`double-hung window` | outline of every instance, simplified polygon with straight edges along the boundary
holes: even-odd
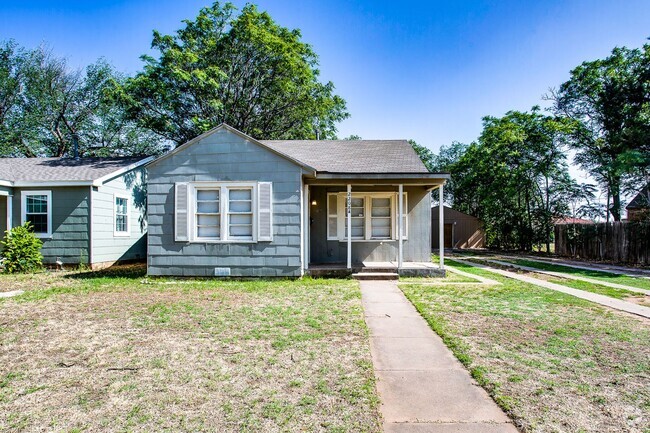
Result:
[[[130,224],[129,219],[130,215],[129,208],[129,198],[123,195],[119,195],[115,194],[114,197],[114,236],[129,236],[130,232]]]
[[[373,241],[396,240],[398,231],[397,217],[398,211],[398,194],[389,192],[385,193],[359,193],[352,193],[350,204],[351,236],[353,241]],[[327,239],[343,241],[347,240],[348,229],[347,212],[347,193],[329,193],[327,199]],[[403,239],[406,239],[407,231],[407,210],[406,193],[404,193]]]
[[[228,188],[228,238],[235,240],[253,240],[253,188]]]
[[[272,217],[272,186],[270,182],[193,182],[176,184],[175,215],[176,240],[194,242],[244,242],[271,241],[273,236]]]
[[[21,210],[22,216],[22,223],[30,222],[34,232],[38,237],[48,237],[52,235],[52,198],[51,191],[23,191],[22,196]]]

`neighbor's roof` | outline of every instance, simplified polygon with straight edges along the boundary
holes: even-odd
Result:
[[[258,140],[263,144],[278,152],[286,155],[314,168],[319,172],[340,173],[430,173],[408,141],[404,140]]]
[[[46,182],[92,182],[117,172],[125,171],[137,167],[147,162],[153,158],[140,156],[135,157],[91,158],[0,158],[0,180],[16,184]]]
[[[626,207],[626,209],[637,209],[646,208],[650,207],[650,203],[648,203],[648,198],[650,195],[649,193],[650,185],[648,185],[642,189]]]

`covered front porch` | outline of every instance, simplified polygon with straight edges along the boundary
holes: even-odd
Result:
[[[444,276],[444,249],[439,250],[440,258],[438,263],[431,263],[431,192],[435,190],[442,197],[444,183],[448,174],[401,174],[372,177],[366,174],[357,177],[347,174],[343,178],[332,174],[324,179],[322,175],[315,179],[305,179],[301,200],[303,204],[302,222],[303,274],[314,276],[345,276],[368,273],[407,276]],[[444,228],[444,215],[440,224]]]

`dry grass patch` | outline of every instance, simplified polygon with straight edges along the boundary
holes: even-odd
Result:
[[[379,418],[366,328],[363,319],[358,286],[352,281],[328,280],[225,282],[152,280],[144,283],[138,269],[112,275],[71,273],[34,275],[29,293],[0,303],[0,430],[5,431],[304,431],[379,431]]]
[[[473,375],[511,416],[524,432],[647,432],[650,425],[650,321],[614,311],[574,297],[489,273],[461,263],[452,263],[463,270],[498,280],[502,285],[489,287],[464,285],[450,286],[401,285],[402,290],[461,361],[469,368]]]

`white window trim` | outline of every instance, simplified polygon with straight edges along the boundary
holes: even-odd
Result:
[[[258,233],[258,222],[257,195],[258,191],[257,182],[208,182],[198,181],[189,183],[190,190],[188,207],[189,233],[188,242],[193,243],[235,243],[244,244],[257,243]],[[229,235],[228,218],[229,208],[229,189],[251,189],[252,223],[252,239],[230,238]],[[220,239],[198,237],[196,223],[196,200],[197,190],[208,189],[219,190],[220,220]]]
[[[352,238],[352,242],[393,242],[398,240],[398,225],[397,220],[398,208],[398,192],[353,192],[351,197],[355,198],[364,197],[364,209],[365,238]],[[348,242],[345,233],[346,209],[346,192],[333,192],[327,193],[326,204],[326,235],[328,240],[343,242]],[[371,217],[372,198],[391,198],[391,238],[380,239],[371,237]],[[337,237],[329,236],[329,228],[328,228],[330,212],[329,205],[331,195],[337,195]],[[404,192],[404,214],[405,219],[403,240],[408,240],[408,193]]]
[[[47,195],[47,223],[48,231],[45,233],[35,233],[36,236],[40,238],[52,238],[52,190],[36,190],[34,191],[21,191],[21,224],[25,224],[26,220],[26,205],[28,196],[43,195]]]
[[[114,237],[131,237],[131,200],[129,196],[125,194],[115,193],[113,195],[113,219],[114,231],[113,233]],[[127,200],[127,212],[126,216],[127,224],[127,230],[124,232],[117,230],[117,208],[116,199],[121,198]]]

